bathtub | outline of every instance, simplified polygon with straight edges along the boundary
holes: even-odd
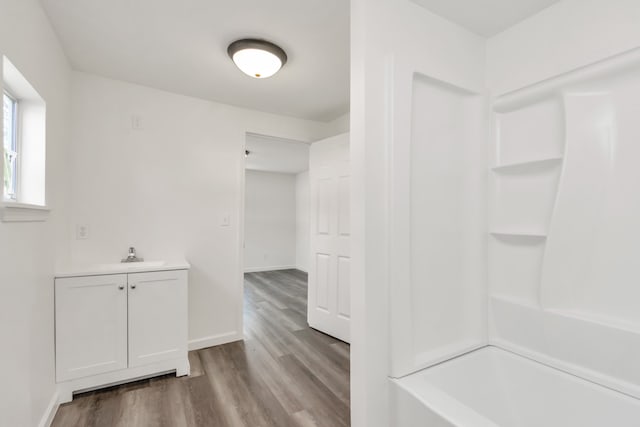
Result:
[[[488,346],[399,379],[391,379],[392,423],[393,427],[512,427],[640,427],[640,400],[598,385],[496,347]]]

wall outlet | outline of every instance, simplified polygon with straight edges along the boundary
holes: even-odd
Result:
[[[79,240],[84,240],[89,238],[89,226],[86,224],[81,224],[76,226],[76,239]]]

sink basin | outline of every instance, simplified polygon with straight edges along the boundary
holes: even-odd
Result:
[[[95,266],[96,270],[105,271],[113,271],[144,269],[164,266],[167,263],[164,261],[145,261],[141,262],[121,263],[101,264]]]

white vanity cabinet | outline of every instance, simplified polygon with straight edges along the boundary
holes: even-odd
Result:
[[[56,344],[56,376],[58,382],[127,368],[127,274],[57,279],[55,284]]]
[[[186,271],[175,271],[173,272],[159,272],[137,273],[128,274],[128,350],[130,367],[141,366],[156,362],[178,358],[187,352],[187,304]]]
[[[187,302],[187,269],[175,270],[120,273],[55,278],[56,377],[62,402],[71,401],[73,392],[120,383],[157,374],[175,371],[178,376],[189,374],[187,350],[188,319]]]

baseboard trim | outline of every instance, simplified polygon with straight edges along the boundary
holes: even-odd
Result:
[[[244,338],[242,334],[235,331],[231,332],[190,340],[188,343],[188,347],[189,351],[197,350],[210,347],[242,340]]]
[[[53,394],[51,399],[37,427],[50,427],[60,405],[59,399],[59,395],[56,390]]]
[[[262,272],[268,271],[285,270],[292,269],[296,269],[298,268],[294,265],[289,265],[285,266],[273,266],[265,267],[245,268],[244,271],[245,273]]]

